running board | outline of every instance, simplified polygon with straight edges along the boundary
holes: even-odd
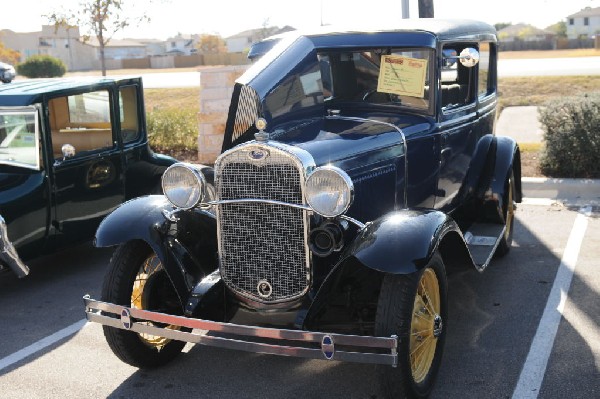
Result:
[[[483,271],[489,264],[505,232],[505,225],[497,224],[475,223],[470,228],[464,235],[464,237],[474,263],[479,271]]]

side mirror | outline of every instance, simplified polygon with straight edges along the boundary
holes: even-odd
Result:
[[[75,147],[70,144],[64,144],[63,146],[62,144],[61,151],[64,159],[65,159],[74,157],[76,153]]]
[[[448,60],[454,60],[458,59],[462,65],[469,68],[474,66],[478,64],[480,57],[479,52],[474,48],[464,48],[458,56],[456,56],[456,52],[453,50],[444,50],[443,56],[444,62],[444,67],[450,67],[455,63]]]
[[[461,52],[459,56],[459,59],[462,65],[466,67],[473,67],[478,64],[480,57],[479,53],[476,49],[472,48],[466,48],[461,51]]]

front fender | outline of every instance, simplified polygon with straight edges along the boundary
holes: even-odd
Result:
[[[128,241],[137,239],[145,241],[153,248],[158,255],[162,252],[160,243],[162,239],[158,229],[166,220],[162,212],[165,210],[169,211],[173,208],[163,195],[152,195],[133,199],[124,203],[115,210],[104,219],[99,226],[96,232],[94,245],[98,247],[108,247],[118,245]]]
[[[393,212],[369,224],[364,228],[346,251],[344,257],[354,257],[362,264],[372,269],[387,273],[398,274],[408,274],[418,271],[426,265],[437,248],[440,242],[448,232],[457,232],[462,238],[462,234],[454,220],[444,213],[433,210],[403,210]]]
[[[210,254],[216,253],[216,223],[212,216],[192,211],[181,211],[181,214],[175,214],[175,221],[168,220],[162,211],[172,212],[173,208],[163,195],[153,195],[134,199],[123,204],[104,219],[97,230],[94,244],[98,247],[106,247],[118,245],[133,240],[142,240],[149,245],[161,261],[175,288],[182,303],[185,304],[188,296],[195,283],[216,268],[216,262]],[[177,231],[178,224],[182,224],[183,235]],[[194,236],[194,243],[188,243],[190,233]]]

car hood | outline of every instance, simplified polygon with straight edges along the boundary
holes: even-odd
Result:
[[[317,166],[330,164],[349,170],[361,165],[369,165],[385,159],[393,158],[403,155],[405,150],[404,133],[405,128],[410,132],[414,131],[416,126],[423,130],[430,127],[425,118],[417,116],[409,116],[402,120],[392,124],[387,120],[382,120],[372,114],[362,116],[333,116],[300,120],[293,123],[274,128],[270,135],[270,139],[287,144],[296,146],[310,153]]]

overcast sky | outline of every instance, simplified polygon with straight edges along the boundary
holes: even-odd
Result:
[[[342,24],[346,26],[358,26],[363,20],[371,26],[380,22],[385,26],[391,26],[401,15],[401,0],[310,0],[296,1],[274,0],[154,0],[151,4],[146,1],[123,0],[130,5],[126,12],[133,14],[144,10],[151,20],[137,27],[131,27],[115,36],[117,38],[147,38],[166,39],[180,33],[188,34],[199,33],[216,33],[226,37],[247,29],[260,28],[267,19],[270,25],[290,25],[299,29],[316,27],[322,24]],[[540,28],[544,28],[586,7],[600,7],[600,0],[434,0],[435,16],[441,18],[458,18],[477,19],[493,24],[498,22],[529,23]],[[14,0],[4,5],[0,14],[0,29],[9,29],[19,32],[39,31],[47,21],[41,16],[57,8],[76,9],[81,0]],[[411,16],[418,17],[417,0],[410,0]]]

